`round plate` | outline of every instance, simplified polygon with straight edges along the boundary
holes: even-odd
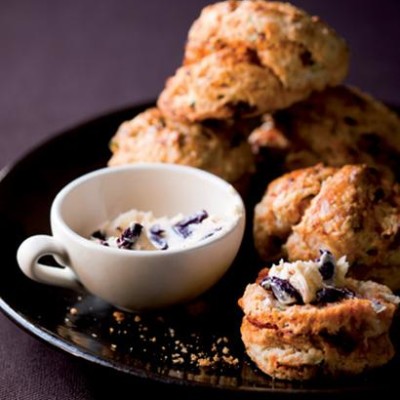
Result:
[[[252,246],[251,229],[247,228],[243,245],[235,262],[224,278],[210,291],[192,303],[163,311],[141,314],[119,312],[101,300],[85,292],[79,293],[39,284],[28,279],[20,271],[16,262],[16,252],[20,243],[28,236],[43,233],[50,233],[49,218],[50,205],[57,192],[67,183],[82,174],[105,166],[111,155],[108,149],[108,142],[122,121],[129,119],[150,105],[146,104],[103,116],[58,135],[35,149],[13,166],[3,171],[0,187],[0,215],[2,254],[2,278],[0,282],[0,307],[9,317],[32,334],[69,353],[125,373],[155,381],[246,392],[250,395],[261,392],[285,394],[333,394],[395,389],[399,362],[398,356],[385,367],[357,377],[337,380],[321,380],[304,383],[291,383],[271,379],[256,369],[245,354],[239,332],[242,315],[237,303],[247,283],[254,280],[260,265]],[[254,201],[250,197],[247,201],[249,222]]]

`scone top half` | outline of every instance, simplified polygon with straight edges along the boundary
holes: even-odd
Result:
[[[345,255],[336,260],[330,251],[321,249],[319,258],[315,260],[296,261],[292,263],[281,261],[271,267],[261,270],[255,283],[248,285],[239,303],[249,321],[260,328],[274,329],[294,335],[314,335],[323,332],[334,334],[343,329],[355,338],[375,337],[388,332],[391,326],[392,320],[400,300],[387,286],[370,281],[359,281],[346,276],[349,269],[349,265]]]
[[[205,8],[190,29],[185,51],[184,64],[168,82],[157,103],[165,114],[175,118],[196,121],[211,118],[223,119],[239,115],[246,118],[286,107],[309,96],[311,92],[339,84],[347,75],[349,60],[349,52],[345,41],[331,28],[319,19],[289,4],[259,0],[252,0],[219,2]]]

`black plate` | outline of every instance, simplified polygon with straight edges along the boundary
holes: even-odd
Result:
[[[248,227],[243,245],[235,263],[218,285],[193,303],[167,310],[140,315],[116,312],[114,308],[86,292],[79,293],[34,283],[21,273],[16,262],[16,252],[20,243],[28,236],[41,233],[50,233],[49,220],[49,209],[54,196],[64,185],[81,174],[105,166],[109,158],[108,143],[120,123],[148,107],[144,105],[110,114],[81,125],[57,136],[35,149],[13,166],[5,170],[0,183],[0,213],[2,256],[2,277],[0,281],[0,305],[5,314],[29,332],[62,350],[90,361],[125,373],[155,381],[238,391],[253,394],[262,392],[293,395],[310,394],[331,394],[379,391],[395,388],[399,361],[398,356],[383,368],[354,378],[295,383],[273,380],[258,371],[246,357],[240,338],[239,328],[242,314],[236,303],[246,284],[254,279],[260,266],[252,246],[251,236]],[[250,220],[253,201],[248,199],[248,220]]]

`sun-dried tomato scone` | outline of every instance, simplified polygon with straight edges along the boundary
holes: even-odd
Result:
[[[337,257],[346,253],[351,266],[350,275],[357,278],[374,280],[385,284],[394,290],[400,289],[400,197],[399,186],[375,169],[362,165],[347,165],[339,169],[318,166],[295,171],[286,174],[272,182],[268,187],[260,203],[255,207],[254,228],[255,245],[261,256],[266,260],[282,256],[291,260],[307,260],[317,257],[320,248],[328,249]],[[274,248],[270,243],[277,244]]]
[[[298,261],[291,263],[283,262],[261,271],[256,282],[247,286],[239,303],[244,313],[241,328],[242,339],[248,355],[262,371],[273,377],[290,380],[307,380],[322,375],[336,375],[359,374],[366,370],[384,365],[394,356],[394,348],[390,339],[390,329],[400,298],[394,295],[388,287],[371,281],[360,281],[345,277],[349,266],[344,255],[337,262],[329,251],[323,250],[316,261]]]
[[[122,123],[110,143],[110,148],[113,154],[108,163],[109,166],[113,166],[143,162],[157,162],[187,165],[205,170],[215,174],[232,183],[236,182],[246,175],[252,173],[254,169],[254,162],[252,153],[246,139],[246,132],[250,129],[249,122],[213,121],[208,124],[191,124],[181,123],[165,118],[158,108],[150,108],[132,119]]]
[[[249,140],[255,153],[266,157],[267,167],[270,156],[278,154],[284,170],[292,170],[314,165],[319,162],[336,167],[348,164],[364,163],[374,167],[379,168],[400,178],[400,119],[398,115],[379,101],[355,88],[343,86],[338,86],[313,94],[306,100],[298,103],[284,110],[266,116],[263,124],[251,133]]]
[[[311,92],[339,84],[347,74],[349,59],[349,53],[345,41],[327,25],[319,19],[287,3],[273,2],[258,0],[252,0],[219,2],[206,7],[190,29],[185,51],[184,64],[168,82],[159,100],[159,105],[165,113],[172,117],[194,121],[210,118],[225,118],[239,115],[243,117],[256,115],[289,106],[295,102],[306,98]]]

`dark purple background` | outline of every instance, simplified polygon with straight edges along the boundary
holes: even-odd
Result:
[[[31,148],[50,136],[81,121],[106,112],[155,98],[162,89],[165,80],[181,62],[183,46],[188,28],[203,6],[210,2],[203,0],[91,0],[73,1],[42,0],[38,1],[0,0],[0,168],[15,161]],[[96,399],[102,397],[106,388],[113,390],[116,398],[127,389],[129,397],[138,398],[138,388],[145,388],[149,397],[160,389],[159,385],[147,385],[132,378],[90,365],[52,348],[29,336],[0,314],[0,399]],[[352,51],[351,70],[348,81],[386,102],[400,104],[400,21],[400,0],[348,0],[334,1],[312,0],[293,0],[294,4],[320,16],[346,38]],[[189,393],[181,388],[161,387],[165,396],[186,397]]]

